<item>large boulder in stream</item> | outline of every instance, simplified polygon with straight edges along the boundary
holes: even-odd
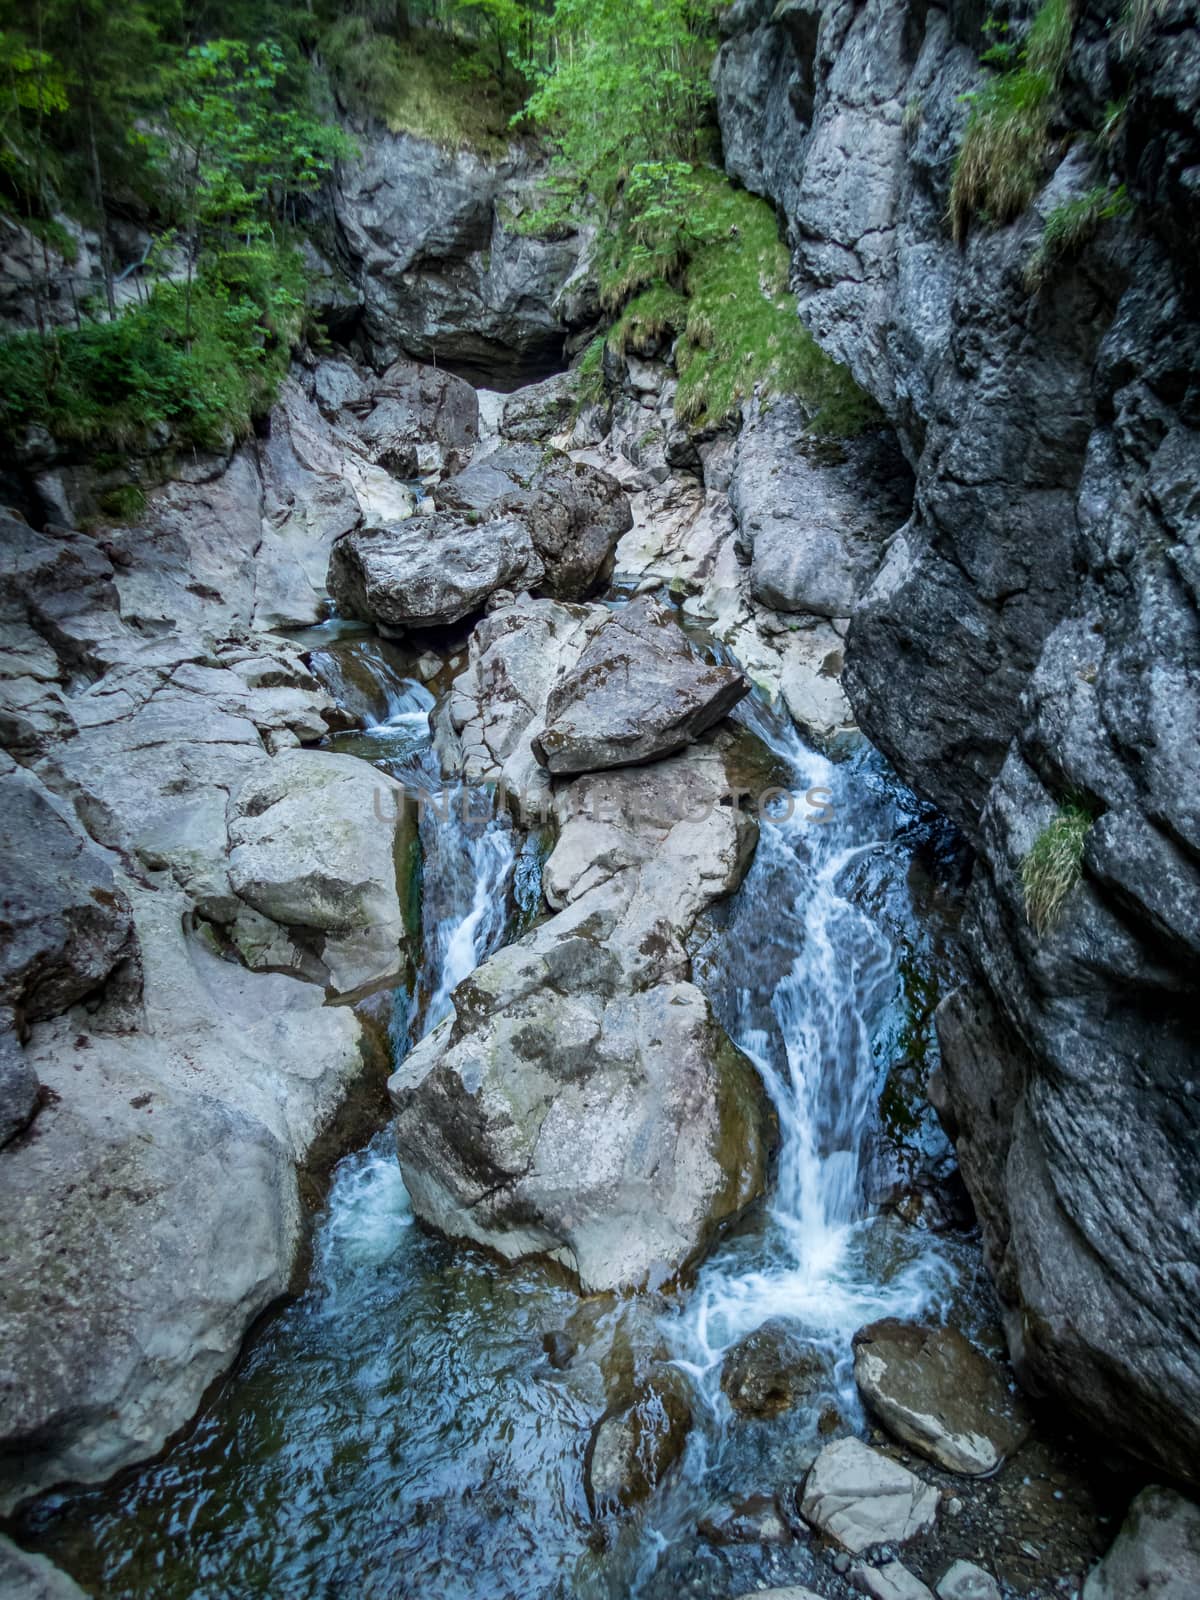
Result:
[[[902,1544],[931,1526],[937,1518],[939,1491],[893,1460],[852,1437],[844,1437],[825,1447],[810,1469],[801,1501],[801,1511],[806,1521],[855,1555],[878,1544]]]
[[[525,524],[511,517],[485,522],[452,513],[436,513],[389,525],[359,529],[343,535],[332,548],[328,572],[328,588],[341,614],[393,629],[424,629],[453,623],[479,610],[490,595],[501,588],[525,588],[539,581],[544,572]]]
[[[632,1288],[673,1279],[695,1262],[720,1230],[762,1191],[773,1126],[763,1087],[750,1062],[736,1050],[687,976],[686,938],[701,912],[737,885],[752,824],[717,799],[728,787],[723,751],[710,746],[689,751],[649,773],[615,773],[568,786],[557,803],[561,833],[543,877],[556,915],[482,965],[453,992],[454,1017],[420,1043],[390,1079],[402,1171],[417,1214],[447,1236],[482,1244],[507,1259],[548,1256],[570,1268],[584,1291]],[[606,798],[586,790],[600,781],[612,786]]]
[[[539,587],[558,599],[581,599],[611,576],[618,542],[632,526],[632,509],[619,481],[593,464],[575,460],[561,451],[538,448],[529,444],[509,444],[477,459],[465,472],[436,487],[433,496],[438,507],[484,517],[515,516],[525,522],[545,570]]]
[[[401,1169],[417,1215],[448,1237],[471,1240],[510,1260],[542,1255],[561,1262],[577,1277],[582,1292],[633,1289],[673,1279],[700,1258],[719,1230],[763,1191],[770,1129],[761,1085],[750,1062],[730,1043],[700,992],[688,983],[664,983],[635,994],[620,993],[617,961],[576,922],[575,936],[545,947],[523,941],[495,955],[454,991],[455,1016],[423,1041],[390,1079]]]
[[[854,1374],[863,1402],[892,1435],[946,1470],[972,1476],[990,1473],[1024,1441],[1029,1424],[1002,1370],[956,1330],[888,1319],[864,1327],[854,1337]]]
[[[330,988],[341,995],[399,980],[407,961],[404,909],[407,902],[411,824],[400,785],[369,764],[350,756],[294,749],[255,769],[228,803],[229,878],[236,894],[271,923],[289,930],[294,938],[310,935]]]
[[[572,669],[555,684],[547,703],[544,728],[533,742],[534,753],[553,774],[577,773],[653,760],[679,750],[720,719],[749,691],[749,681],[736,666],[707,662],[682,632],[672,612],[653,599],[644,599],[617,610],[590,639]]]

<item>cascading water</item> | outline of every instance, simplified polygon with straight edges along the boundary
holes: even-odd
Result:
[[[580,1306],[574,1292],[535,1264],[500,1270],[415,1228],[388,1131],[338,1167],[315,1243],[313,1285],[267,1327],[194,1427],[164,1458],[102,1491],[41,1503],[25,1534],[104,1595],[179,1600],[222,1595],[440,1596],[448,1600],[605,1600],[676,1593],[675,1554],[696,1549],[695,1520],[717,1496],[796,1479],[815,1445],[815,1403],[772,1425],[733,1422],[718,1379],[727,1347],[772,1316],[784,1316],[827,1360],[826,1398],[850,1422],[855,1414],[848,1345],[855,1328],[879,1315],[925,1309],[949,1288],[949,1249],[863,1206],[862,1167],[882,1075],[895,1049],[903,1012],[896,943],[916,930],[905,870],[921,826],[916,805],[869,753],[835,765],[817,756],[754,699],[738,711],[773,750],[797,791],[762,820],[759,849],[747,879],[696,956],[696,975],[731,1034],[756,1061],[778,1109],[782,1145],[769,1209],[724,1244],[660,1320],[670,1355],[692,1377],[695,1424],[682,1465],[611,1549],[594,1546],[583,1488],[583,1446],[606,1401],[598,1370],[586,1362],[553,1371],[542,1356],[542,1334],[567,1325]],[[395,1031],[406,1044],[442,1019],[454,986],[506,935],[510,905],[538,883],[539,854],[503,817],[474,815],[469,791],[442,788],[429,744],[430,691],[376,660],[366,640],[353,671],[382,672],[367,733],[340,737],[421,795],[423,964]],[[331,685],[343,664],[313,662]]]

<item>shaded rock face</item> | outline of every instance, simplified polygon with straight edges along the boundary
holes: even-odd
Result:
[[[232,881],[228,819],[232,796],[275,792],[275,769],[345,720],[292,645],[259,631],[267,622],[314,620],[330,542],[374,507],[403,515],[412,497],[306,395],[303,375],[288,382],[265,435],[225,458],[191,461],[184,477],[151,494],[137,525],[88,533],[52,524],[40,532],[6,515],[0,524],[0,735],[21,764],[0,756],[6,831],[1,915],[7,923],[0,1026],[0,1510],[56,1483],[97,1481],[160,1450],[238,1351],[247,1328],[288,1287],[303,1228],[297,1169],[321,1149],[337,1148],[348,1092],[383,1072],[368,1030],[349,1007],[326,1005],[326,988],[357,984],[371,947],[341,950],[346,970],[327,971],[334,929],[277,922],[242,899]],[[288,818],[290,873],[251,873],[238,887],[317,888],[322,861],[346,863],[348,843],[308,802]],[[358,806],[361,908],[394,933],[400,925],[391,829]],[[288,784],[256,820],[272,831],[287,809]],[[279,900],[270,910],[304,915],[304,902]]]
[[[1029,1425],[1018,1410],[1001,1371],[956,1330],[886,1320],[861,1329],[854,1337],[855,1378],[865,1404],[893,1436],[947,1470],[972,1476],[992,1472],[1023,1441]]]
[[[524,387],[505,404],[501,415],[500,432],[507,439],[530,442],[545,442],[570,427],[576,408],[575,383],[571,374],[555,374],[539,383]]]
[[[939,1491],[904,1467],[850,1436],[826,1446],[809,1471],[801,1501],[801,1514],[814,1527],[855,1555],[878,1544],[902,1544],[932,1525],[937,1516]]]
[[[443,370],[406,359],[394,361],[379,377],[344,357],[319,362],[311,377],[312,396],[324,416],[359,440],[367,457],[402,479],[433,471],[455,472],[466,466],[479,437],[478,394],[467,382]]]
[[[1179,0],[1156,17],[1130,62],[1090,12],[1079,22],[1067,72],[1073,119],[1092,127],[1119,88],[1130,95],[1113,161],[1137,208],[1130,224],[1105,229],[1031,289],[1025,273],[1049,213],[1099,181],[1083,145],[1073,145],[1025,216],[997,231],[974,225],[961,252],[944,227],[948,184],[981,46],[971,15],[893,1],[778,8],[747,0],[731,9],[714,76],[728,165],[748,186],[777,200],[787,224],[802,319],[884,407],[917,474],[913,510],[852,618],[844,678],[859,723],[907,779],[966,829],[980,853],[964,932],[979,980],[942,1008],[943,1101],[980,1219],[1017,1372],[1027,1385],[1065,1399],[1096,1427],[1172,1475],[1196,1482],[1200,1377],[1190,1269],[1200,1243],[1192,1165],[1200,1124],[1193,1072],[1200,892],[1200,624],[1197,617],[1197,416],[1193,375],[1200,361],[1194,247],[1183,239],[1196,214],[1179,175],[1200,160],[1196,104],[1195,5]],[[1068,799],[1093,813],[1078,883],[1056,924],[1035,935],[1025,914],[1021,860]]]
[[[341,615],[399,630],[430,628],[452,623],[481,610],[489,595],[504,587],[526,587],[540,579],[543,569],[525,524],[509,517],[485,522],[450,513],[433,513],[396,524],[358,530],[340,538],[331,552],[327,584]]]
[[[642,600],[614,612],[588,642],[571,671],[556,683],[547,702],[545,727],[533,743],[534,753],[553,774],[575,773],[650,760],[676,752],[724,716],[749,690],[749,682],[736,667],[706,663],[682,632],[671,613],[655,600]]]
[[[1183,1600],[1200,1590],[1200,1509],[1170,1489],[1153,1485],[1136,1496],[1112,1549],[1089,1575],[1083,1589],[1083,1600],[1125,1600],[1129,1597],[1144,1596],[1149,1600]]]
[[[912,473],[889,431],[840,444],[809,439],[805,431],[805,416],[797,401],[785,398],[753,416],[740,438],[728,495],[738,523],[739,548],[751,565],[751,592],[757,601],[774,610],[834,618],[848,617],[881,563],[886,543],[908,518],[912,497]]]
[[[587,321],[593,307],[574,282],[586,243],[583,234],[549,240],[523,236],[506,225],[506,218],[520,209],[539,172],[519,154],[492,165],[470,151],[449,151],[407,134],[392,134],[374,129],[361,135],[362,159],[342,165],[334,192],[334,206],[362,299],[359,334],[374,366],[384,367],[403,353],[455,367],[469,377],[505,381],[538,375],[560,364],[566,332]]]
[[[7,1600],[84,1600],[84,1592],[64,1573],[43,1556],[31,1554],[20,1549],[4,1536],[0,1534],[0,1596],[5,1596]]]

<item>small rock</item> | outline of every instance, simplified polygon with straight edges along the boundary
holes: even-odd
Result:
[[[791,1533],[772,1496],[754,1495],[712,1511],[698,1523],[698,1531],[709,1542],[722,1545],[735,1544],[776,1544],[790,1542]]]
[[[892,1561],[878,1568],[862,1565],[855,1566],[850,1574],[850,1581],[855,1588],[872,1600],[934,1600],[931,1591],[900,1562]]]
[[[935,1522],[939,1500],[938,1491],[903,1467],[850,1436],[825,1447],[809,1472],[800,1508],[805,1520],[855,1554],[885,1542],[903,1543]]]
[[[1091,1572],[1084,1585],[1083,1600],[1164,1600],[1193,1600],[1200,1591],[1200,1508],[1174,1491],[1160,1486],[1149,1486],[1134,1499],[1121,1530],[1105,1557]]]
[[[936,1586],[937,1600],[1002,1600],[1000,1587],[994,1578],[982,1568],[970,1562],[958,1560],[948,1569]]]
[[[557,1370],[565,1369],[570,1363],[576,1352],[576,1344],[564,1330],[553,1330],[544,1334],[542,1344],[550,1365]]]
[[[955,1330],[885,1319],[861,1330],[854,1336],[855,1378],[865,1404],[893,1436],[949,1471],[971,1476],[990,1472],[1024,1440],[1029,1425],[1010,1392],[1002,1370]]]

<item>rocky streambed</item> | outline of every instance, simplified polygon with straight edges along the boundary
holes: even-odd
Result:
[[[830,460],[795,448],[802,421],[781,404],[679,461],[668,364],[648,353],[611,374],[605,403],[580,411],[563,376],[499,398],[406,360],[377,377],[345,357],[298,368],[263,440],[153,495],[144,526],[94,536],[12,521],[6,546],[9,844],[27,874],[6,982],[12,1020],[4,1085],[5,1491],[14,1534],[97,1594],[734,1595],[789,1583],[826,1597],[1073,1593],[1108,1542],[1130,1493],[1016,1399],[951,1148],[925,1097],[938,995],[958,980],[962,845],[858,737],[839,682],[845,615],[874,572],[911,482],[884,434]],[[1190,1508],[1163,1490],[1128,1561],[1188,1538]],[[13,1585],[49,1582],[35,1555],[8,1551]],[[296,1295],[238,1350],[255,1317],[292,1287]]]

